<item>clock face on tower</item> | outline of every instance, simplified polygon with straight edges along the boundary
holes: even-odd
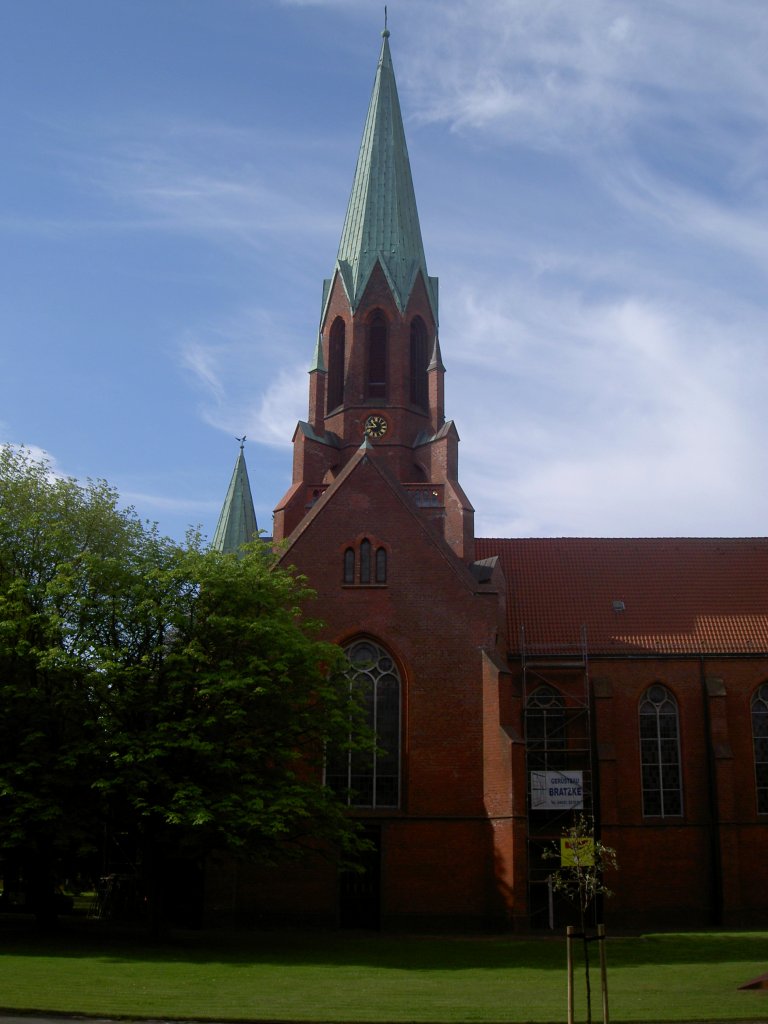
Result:
[[[387,430],[388,426],[387,420],[380,414],[371,414],[366,420],[364,426],[364,432],[368,437],[375,438],[380,438],[384,436]]]

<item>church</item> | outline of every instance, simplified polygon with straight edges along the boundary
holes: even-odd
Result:
[[[438,283],[427,267],[386,28],[336,261],[323,285],[319,334],[310,362],[307,417],[294,430],[292,481],[274,512],[274,542],[281,545],[281,562],[305,575],[318,596],[313,612],[326,623],[326,637],[347,651],[351,678],[364,686],[379,749],[365,757],[328,758],[325,782],[345,796],[372,845],[362,874],[346,874],[324,860],[265,871],[239,870],[236,877],[209,872],[205,901],[209,914],[246,919],[388,929],[528,929],[560,926],[566,913],[553,895],[546,852],[581,814],[592,818],[601,841],[616,851],[619,869],[605,882],[613,892],[601,915],[610,928],[766,926],[768,906],[768,538],[710,539],[476,538],[473,509],[460,483],[458,426],[446,416],[445,371],[438,333]],[[232,552],[257,532],[242,446],[213,543]]]

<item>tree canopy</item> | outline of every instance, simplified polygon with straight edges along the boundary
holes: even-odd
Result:
[[[213,849],[227,849],[239,856],[278,858],[318,842],[349,856],[357,849],[356,830],[339,801],[323,782],[322,764],[325,748],[350,743],[350,721],[356,719],[341,649],[318,640],[318,624],[302,614],[311,594],[302,580],[277,566],[269,545],[256,541],[237,556],[210,550],[193,534],[180,546],[120,506],[116,492],[103,482],[80,483],[55,476],[24,449],[0,448],[0,701],[0,836],[6,887],[16,865],[30,901],[44,914],[56,883],[89,862],[103,870],[117,854],[129,865],[157,909],[166,865],[182,858],[200,858]]]

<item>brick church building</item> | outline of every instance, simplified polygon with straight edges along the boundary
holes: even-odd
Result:
[[[547,881],[551,868],[541,854],[581,812],[593,816],[601,841],[616,849],[619,866],[603,918],[615,927],[743,925],[768,923],[768,539],[536,539],[475,537],[472,505],[459,483],[458,428],[445,414],[444,367],[438,336],[438,286],[427,269],[386,29],[335,267],[323,287],[319,336],[310,367],[308,413],[294,433],[292,483],[274,512],[274,540],[285,544],[282,562],[306,575],[318,596],[316,614],[326,622],[326,636],[346,649],[356,679],[365,684],[381,750],[365,758],[329,760],[326,782],[349,797],[350,813],[362,820],[374,847],[363,875],[345,875],[325,861],[210,881],[206,901],[211,913],[369,927],[545,927],[563,920]],[[242,449],[213,543],[229,551],[253,535],[256,524]]]

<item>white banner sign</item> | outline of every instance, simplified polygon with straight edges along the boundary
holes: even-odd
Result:
[[[562,772],[532,771],[531,776],[531,809],[583,809],[583,775],[582,771]]]

